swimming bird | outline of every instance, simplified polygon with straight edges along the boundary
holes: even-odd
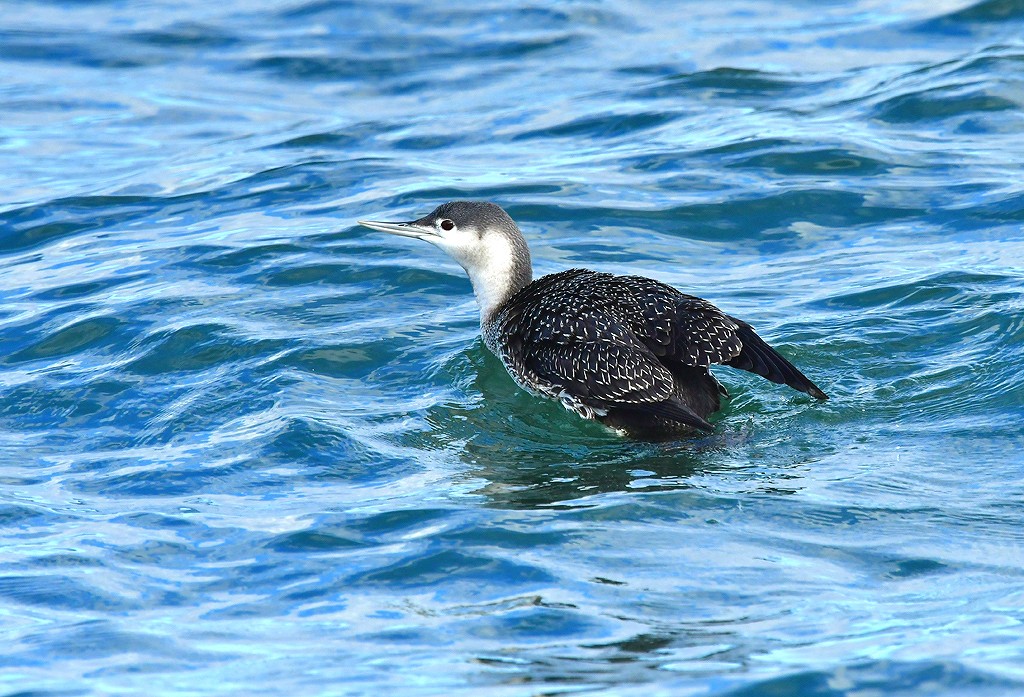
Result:
[[[759,336],[749,324],[724,313],[709,302],[647,277],[613,274],[577,268],[533,279],[530,250],[517,225],[501,207],[490,202],[456,201],[443,204],[419,220],[404,222],[359,221],[360,226],[429,242],[447,253],[467,271],[479,306],[481,331],[486,348],[498,356],[516,383],[529,392],[557,400],[570,411],[633,437],[661,437],[714,429],[706,418],[721,407],[720,398],[729,394],[708,369],[716,363],[752,372],[825,401],[827,395]]]

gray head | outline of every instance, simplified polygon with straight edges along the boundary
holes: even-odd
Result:
[[[397,235],[424,240],[442,249],[463,267],[470,277],[481,311],[481,323],[486,322],[509,297],[532,280],[532,270],[530,254],[525,240],[515,223],[499,206],[488,202],[454,201],[443,204],[426,216],[415,221],[396,222],[359,221],[360,225]]]

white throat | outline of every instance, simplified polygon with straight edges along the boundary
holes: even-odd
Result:
[[[499,309],[518,288],[513,288],[512,275],[508,269],[479,268],[472,270],[467,270],[480,311],[480,319],[481,325]]]
[[[469,276],[480,311],[480,321],[483,326],[512,295],[532,280],[532,273],[528,251],[525,256],[517,251],[505,236],[497,234],[488,234],[471,247],[449,248],[445,250],[463,267]]]

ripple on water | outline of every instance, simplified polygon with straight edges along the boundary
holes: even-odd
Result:
[[[326,692],[524,695],[563,691],[716,695],[1015,694],[1021,691],[1021,468],[1024,325],[1021,163],[1021,3],[985,0],[961,7],[794,4],[572,5],[547,8],[313,1],[266,7],[231,1],[115,14],[105,5],[28,3],[0,29],[0,163],[6,176],[0,223],[0,598],[6,693],[171,692],[290,695]],[[662,443],[628,442],[518,389],[478,339],[478,318],[463,271],[433,248],[356,228],[359,218],[403,219],[452,198],[494,199],[506,207],[530,238],[538,273],[579,265],[659,277],[752,323],[833,397],[824,404],[743,373],[717,369],[733,396],[715,418],[716,433]]]

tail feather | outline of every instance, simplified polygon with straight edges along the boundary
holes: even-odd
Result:
[[[684,403],[674,399],[671,399],[648,406],[648,412],[708,432],[714,432],[713,425],[700,416]]]
[[[729,318],[738,324],[737,334],[743,345],[742,352],[727,364],[733,367],[755,373],[777,384],[783,384],[821,400],[827,400],[828,396],[788,360],[760,338],[749,324],[734,318]]]

